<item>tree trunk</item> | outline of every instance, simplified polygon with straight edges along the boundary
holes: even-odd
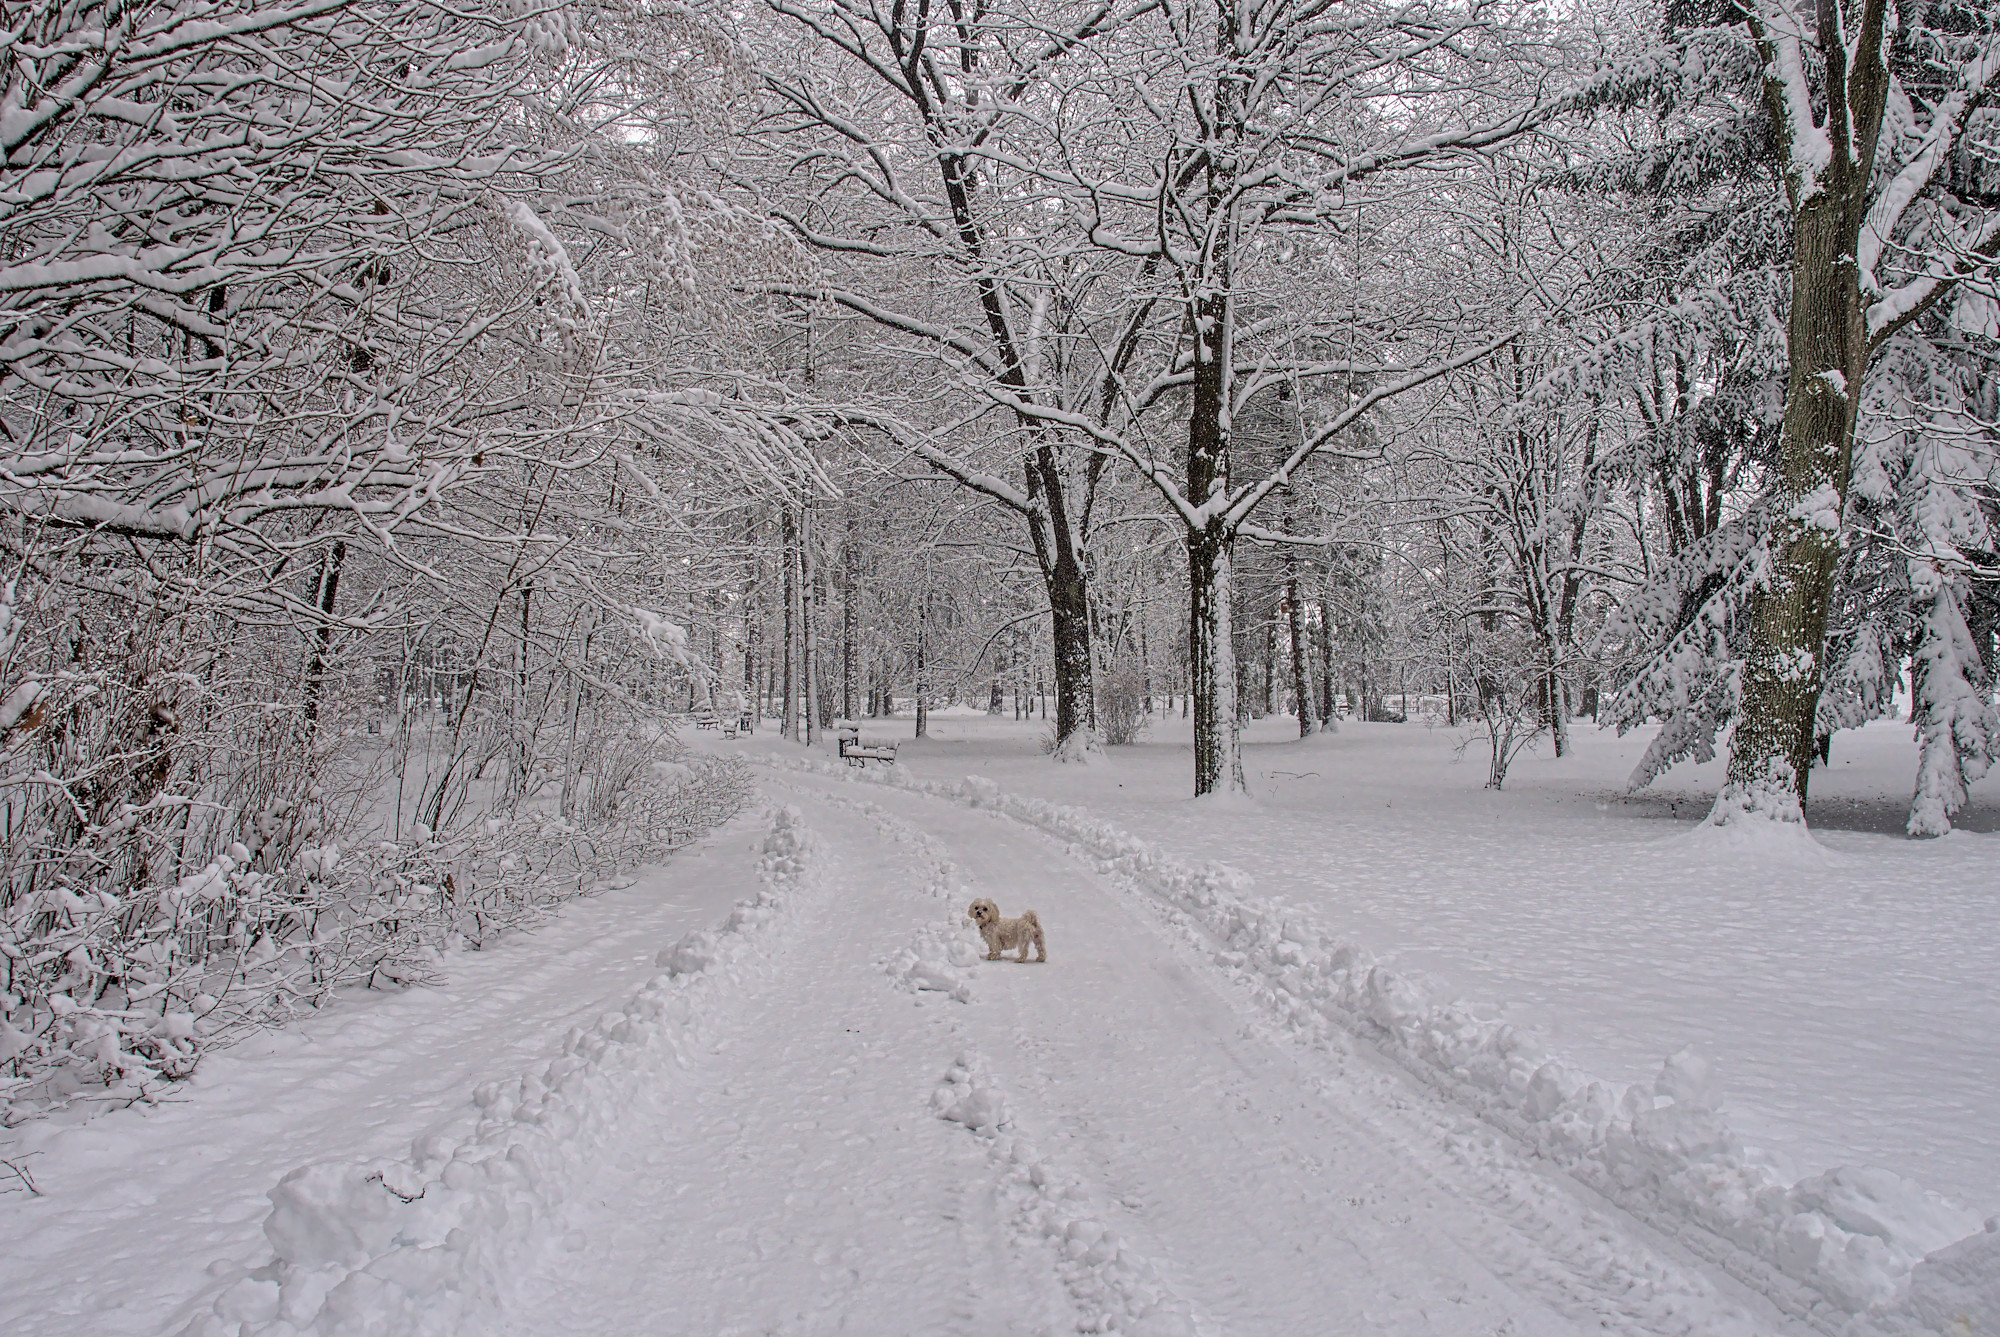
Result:
[[[856,601],[858,582],[858,557],[857,520],[851,505],[846,518],[846,538],[843,555],[842,717],[851,720],[855,715],[855,651]]]
[[[929,595],[927,590],[919,599],[918,608],[915,666],[916,673],[915,690],[915,738],[921,739],[927,737],[928,707],[928,687],[926,675],[926,641]]]
[[[1558,759],[1567,756],[1571,750],[1569,726],[1569,703],[1566,684],[1559,670],[1552,666],[1548,671],[1546,683],[1547,703],[1546,719],[1550,729],[1554,753]],[[1559,650],[1552,646],[1548,651],[1552,659],[1559,655]]]
[[[1311,737],[1318,729],[1318,720],[1314,706],[1314,686],[1308,671],[1308,631],[1303,611],[1296,568],[1296,558],[1287,552],[1288,571],[1286,587],[1288,626],[1291,643],[1291,664],[1298,725],[1300,738]]]
[[[797,530],[789,504],[781,508],[781,545],[783,570],[782,667],[780,698],[780,737],[789,740],[796,740],[797,712],[795,705],[797,680],[795,644],[797,636],[794,550]]]
[[[1336,681],[1333,650],[1333,628],[1330,600],[1323,596],[1318,602],[1320,618],[1320,717],[1324,728],[1331,733],[1336,727]]]
[[[1262,715],[1267,716],[1277,713],[1279,704],[1277,689],[1276,657],[1277,627],[1275,610],[1267,611],[1263,619],[1263,656],[1261,689],[1262,697]]]
[[[1153,683],[1151,672],[1146,606],[1142,603],[1139,610],[1139,643],[1141,674],[1142,706],[1145,718],[1150,720],[1154,706]]]
[[[753,716],[753,726],[761,727],[762,709],[757,661],[759,647],[756,590],[757,571],[754,564],[746,580],[742,596],[743,618],[743,709]]]
[[[321,617],[312,633],[313,648],[307,670],[305,685],[304,718],[308,734],[316,732],[324,680],[329,664],[332,635],[331,614],[335,605],[338,583],[346,549],[344,541],[336,540],[331,549],[323,558],[314,601]]]
[[[1856,224],[1843,216],[1842,193],[1829,190],[1802,205],[1795,224],[1792,305],[1788,333],[1790,374],[1771,504],[1773,515],[1769,578],[1752,596],[1750,645],[1744,666],[1741,699],[1726,783],[1710,819],[1719,825],[1746,813],[1802,823],[1815,739],[1816,709],[1825,678],[1822,650],[1841,543],[1841,519],[1851,474],[1855,425],[1854,400],[1866,370],[1867,340],[1854,260]]]
[[[1079,751],[1094,745],[1092,734],[1096,726],[1090,639],[1090,614],[1083,566],[1066,550],[1057,556],[1046,582],[1052,620],[1057,749],[1055,755],[1060,759],[1075,759]]]
[[[821,724],[816,625],[816,606],[819,602],[819,574],[816,564],[809,568],[807,555],[812,524],[810,507],[801,512],[797,554],[801,668],[801,699],[803,719],[802,741],[809,747],[816,741]]]
[[[1190,646],[1194,732],[1195,792],[1198,797],[1220,790],[1246,791],[1241,761],[1231,609],[1231,546],[1216,524],[1207,531],[1190,535],[1187,543],[1190,587]]]

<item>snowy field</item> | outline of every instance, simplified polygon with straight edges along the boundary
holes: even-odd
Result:
[[[1300,903],[1399,967],[1434,978],[1441,990],[1541,1034],[1585,1069],[1622,1082],[1652,1078],[1664,1057],[1692,1043],[1716,1064],[1733,1122],[1794,1177],[1845,1164],[1880,1166],[1953,1195],[1984,1216],[2000,1212],[2000,834],[2000,771],[1980,783],[1952,836],[1922,843],[1901,835],[1916,754],[1908,725],[1884,722],[1837,737],[1830,770],[1815,773],[1811,814],[1823,861],[1712,847],[1694,830],[1720,781],[1721,762],[1675,769],[1645,793],[1626,798],[1623,783],[1648,738],[1577,726],[1574,756],[1524,755],[1501,794],[1484,790],[1484,760],[1449,728],[1343,722],[1340,733],[1300,742],[1289,716],[1252,722],[1245,756],[1256,806],[1220,812],[1191,805],[1187,725],[1157,719],[1150,739],[1090,768],[1052,768],[1037,752],[1034,726],[957,713],[933,718],[931,739],[901,746],[910,770],[932,780],[982,774],[1010,789],[1086,806],[1164,848],[1242,868],[1265,894]]]
[[[568,905],[549,927],[453,962],[447,985],[352,998],[294,1031],[213,1056],[174,1103],[15,1131],[0,1153],[30,1167],[44,1196],[0,1195],[0,1327],[9,1332],[257,1337],[424,1334],[1131,1334],[1791,1337],[1987,1333],[2000,1318],[2000,1251],[1978,1225],[1994,1208],[1994,972],[1989,833],[1920,845],[1862,830],[1823,829],[1824,856],[1719,850],[1689,835],[1700,787],[1626,803],[1612,793],[1632,744],[1585,732],[1574,760],[1522,762],[1504,795],[1421,726],[1354,726],[1303,746],[1256,727],[1254,805],[1192,805],[1173,735],[1087,768],[1056,768],[1036,754],[1029,727],[954,714],[894,774],[861,776],[765,737],[724,744],[758,755],[768,803],[623,889]],[[1620,1113],[1539,1062],[1503,1028],[1430,1010],[1401,985],[1256,907],[1276,898],[1431,985],[1545,1037],[1549,1051],[1632,1090]],[[1041,914],[1053,959],[1045,966],[987,962],[961,915],[973,895]],[[1852,739],[1825,788],[1837,811],[1865,814],[1899,756],[1895,730]],[[1691,1041],[1722,1074],[1722,1117],[1763,1149],[1731,1161],[1699,1064],[1659,1065]],[[1880,1167],[1953,1194],[1961,1208],[1866,1174],[1730,1196],[1838,1165]]]

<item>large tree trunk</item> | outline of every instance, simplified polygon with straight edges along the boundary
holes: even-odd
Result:
[[[1087,586],[1082,566],[1066,545],[1062,545],[1045,580],[1052,618],[1057,751],[1059,759],[1074,760],[1093,746],[1096,725]]]
[[[1218,516],[1198,529],[1190,527],[1185,536],[1189,562],[1189,647],[1196,795],[1247,791],[1241,760],[1236,650],[1232,622],[1232,563],[1234,538]],[[1193,306],[1195,357],[1186,470],[1187,496],[1202,507],[1228,492],[1231,435],[1228,399],[1231,350],[1227,234],[1217,241],[1217,280]]]
[[[1286,587],[1288,626],[1291,642],[1291,666],[1300,738],[1310,737],[1319,729],[1314,697],[1314,686],[1308,667],[1309,650],[1307,625],[1302,604],[1295,558],[1288,553],[1288,573]]]
[[[1246,791],[1241,758],[1231,608],[1231,542],[1219,533],[1220,524],[1190,535],[1187,541],[1190,591],[1190,657],[1192,684],[1195,774],[1195,792],[1197,797],[1221,790]]]
[[[1746,813],[1802,822],[1815,740],[1815,713],[1825,678],[1822,650],[1840,548],[1841,519],[1851,474],[1855,422],[1854,401],[1866,370],[1867,340],[1854,260],[1856,223],[1842,207],[1842,192],[1827,191],[1802,206],[1795,224],[1792,304],[1788,331],[1790,374],[1772,497],[1769,576],[1750,601],[1751,637],[1726,782],[1711,819],[1720,825]]]

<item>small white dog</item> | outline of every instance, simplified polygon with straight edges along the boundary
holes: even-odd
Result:
[[[1038,954],[1036,960],[1045,964],[1047,957],[1043,930],[1035,911],[1027,910],[1018,918],[1001,918],[997,905],[989,899],[981,898],[972,902],[968,912],[970,919],[977,927],[988,948],[987,960],[999,960],[1003,951],[1017,950],[1016,961],[1028,962],[1031,944]]]

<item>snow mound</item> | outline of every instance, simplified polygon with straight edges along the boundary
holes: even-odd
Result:
[[[1772,864],[1782,867],[1828,868],[1847,862],[1842,855],[1819,842],[1803,822],[1739,815],[1723,822],[1711,817],[1687,831],[1665,838],[1667,842],[1700,857],[1741,863],[1746,861]]]
[[[960,1054],[933,1092],[932,1108],[941,1119],[962,1124],[969,1130],[983,1137],[994,1137],[1003,1126],[1011,1122],[1003,1092],[997,1083],[980,1069],[972,1055]]]
[[[1164,1284],[1155,1266],[1102,1221],[1108,1213],[1092,1207],[1086,1186],[1042,1156],[1014,1126],[1002,1090],[973,1053],[960,1053],[933,1093],[932,1107],[941,1119],[959,1123],[989,1143],[989,1159],[1016,1214],[1016,1229],[1023,1235],[1042,1238],[1054,1252],[1059,1273],[1079,1311],[1078,1332],[1123,1333],[1139,1337],[1191,1337],[1196,1330],[1185,1303]]]
[[[962,934],[939,925],[931,925],[919,930],[910,945],[892,954],[882,965],[883,970],[905,988],[913,992],[937,991],[961,1003],[969,1003],[972,998],[971,984],[963,972],[976,965],[980,954]]]
[[[328,1162],[295,1168],[273,1188],[265,1230],[275,1256],[254,1269],[225,1258],[210,1267],[218,1282],[202,1301],[206,1307],[179,1330],[183,1337],[295,1337],[398,1333],[446,1335],[491,1330],[488,1321],[525,1256],[555,1243],[561,1211],[577,1168],[619,1139],[621,1117],[636,1090],[682,1064],[718,994],[772,948],[769,930],[792,916],[799,893],[818,886],[822,849],[793,807],[772,809],[760,867],[765,886],[739,904],[720,932],[690,935],[661,954],[662,972],[592,1026],[571,1028],[558,1055],[542,1069],[476,1088],[479,1123],[462,1142],[436,1135],[418,1139],[407,1158],[363,1164]]]
[[[1830,1327],[1882,1320],[1895,1337],[1922,1331],[2000,1332],[1979,1320],[2000,1292],[2000,1248],[1988,1240],[1976,1215],[1885,1170],[1842,1168],[1791,1184],[1750,1154],[1721,1111],[1721,1083],[1702,1057],[1687,1050],[1668,1059],[1655,1083],[1626,1085],[1598,1080],[1500,1021],[1483,1018],[1462,1001],[1433,999],[1420,980],[1385,967],[1363,948],[1330,935],[1310,916],[1255,894],[1251,879],[1233,868],[1175,858],[1083,810],[1005,792],[982,776],[947,785],[893,774],[866,779],[999,813],[1049,833],[1164,907],[1282,1025],[1310,1042],[1339,1043],[1343,1034],[1361,1039],[1549,1161],[1726,1270],[1757,1286],[1782,1307]],[[1919,1313],[1961,1304],[1972,1327],[1923,1328]]]
[[[1049,755],[1058,763],[1076,765],[1091,765],[1100,764],[1107,760],[1101,739],[1096,731],[1086,728],[1080,728],[1073,731],[1058,744],[1049,745]]]
[[[2000,1215],[1986,1221],[1984,1231],[1934,1253],[1913,1270],[1907,1290],[1895,1302],[1856,1326],[1853,1332],[1871,1337],[1930,1337],[1935,1333],[1953,1337],[2000,1332]]]

